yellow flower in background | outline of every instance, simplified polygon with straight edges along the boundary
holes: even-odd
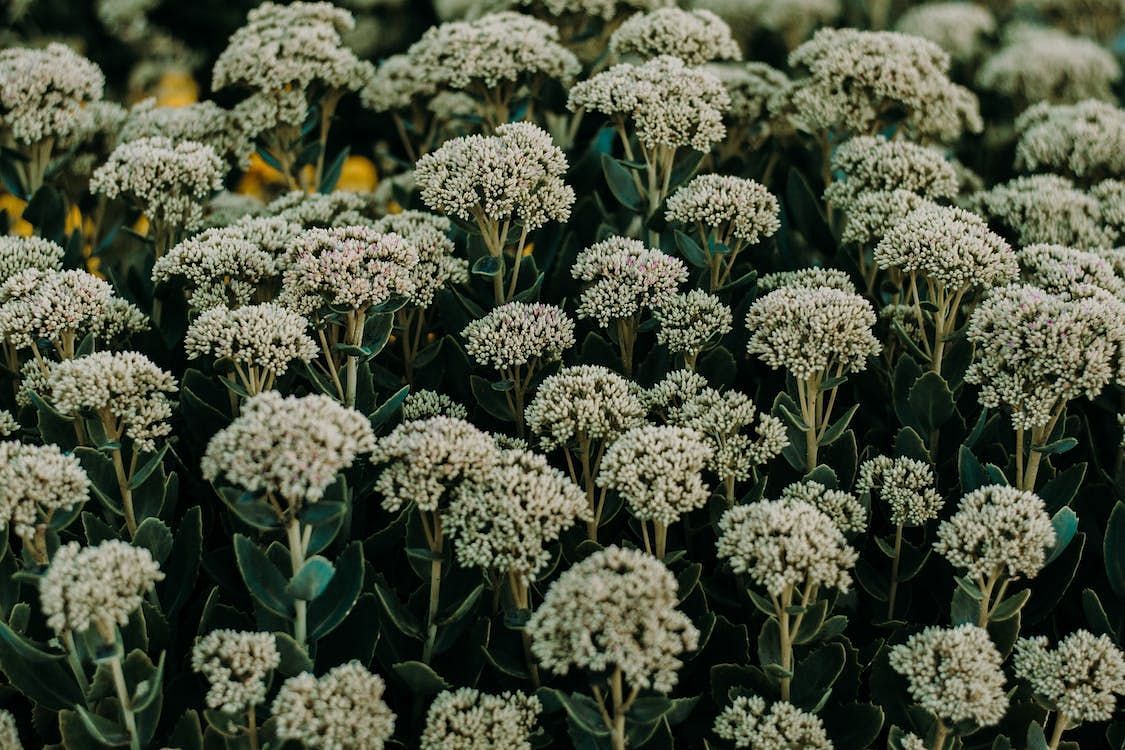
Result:
[[[200,87],[189,71],[173,69],[163,73],[158,81],[152,94],[157,99],[157,106],[172,107],[186,106],[198,102]]]
[[[336,186],[337,190],[360,192],[370,192],[375,190],[379,181],[378,170],[374,163],[365,157],[352,155],[347,158],[342,167],[339,179]]]
[[[21,217],[27,204],[27,202],[7,192],[0,192],[0,210],[8,215],[9,234],[27,237],[33,235],[33,226]]]

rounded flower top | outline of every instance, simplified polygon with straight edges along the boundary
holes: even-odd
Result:
[[[1008,96],[1023,106],[1040,102],[1072,103],[1091,98],[1113,101],[1112,84],[1121,77],[1121,69],[1112,52],[1091,39],[1069,35],[1046,27],[1019,25],[1009,34],[1004,46],[990,57],[979,70],[976,81],[979,88]]]
[[[897,526],[920,526],[937,517],[945,502],[935,486],[936,480],[933,469],[928,463],[904,457],[879,456],[862,463],[855,489],[860,492],[870,492],[888,505],[891,513],[891,522]]]
[[[1033,493],[1002,485],[992,485],[972,491],[961,499],[957,512],[939,526],[934,550],[945,557],[954,567],[966,570],[972,579],[992,576],[996,570],[1002,570],[1007,576],[1033,578],[1046,563],[1046,554],[1055,544],[1056,536],[1042,499]]]
[[[1078,630],[1060,640],[1055,649],[1049,649],[1047,637],[1020,638],[1016,645],[1014,663],[1017,676],[1027,681],[1036,695],[1072,723],[1108,721],[1113,717],[1117,695],[1125,695],[1125,656],[1108,635],[1096,636],[1085,630]]]
[[[670,426],[645,426],[630,429],[608,447],[601,463],[596,485],[618,492],[628,505],[633,515],[642,521],[649,520],[668,526],[691,511],[704,506],[711,494],[701,475],[713,451],[702,433],[690,428]]]
[[[107,162],[95,170],[90,181],[90,191],[111,198],[122,197],[131,202],[153,221],[188,229],[197,228],[203,221],[203,205],[212,194],[220,190],[227,167],[211,146],[193,141],[174,142],[165,137],[147,137],[121,143],[111,154]]]
[[[483,90],[495,89],[505,84],[511,85],[538,75],[566,83],[581,71],[581,67],[575,55],[558,43],[558,30],[551,24],[517,12],[503,11],[485,15],[473,21],[455,21],[432,27],[408,50],[408,55],[425,81],[436,88],[460,90],[478,87]]]
[[[656,334],[658,343],[666,345],[671,353],[683,353],[692,358],[709,344],[713,344],[733,329],[733,314],[730,308],[717,297],[701,289],[694,289],[685,294],[674,294],[654,308],[653,313],[659,327]]]
[[[648,248],[639,240],[615,236],[594,244],[579,253],[571,269],[572,276],[578,280],[590,282],[582,291],[578,308],[578,317],[596,319],[601,327],[607,327],[611,321],[637,316],[647,308],[659,306],[673,295],[680,284],[687,280],[688,272],[684,262],[659,250]]]
[[[400,53],[386,58],[379,65],[360,94],[363,105],[374,112],[386,112],[394,110],[406,109],[419,100],[433,96],[436,91],[436,84],[427,77],[426,71],[420,68],[414,56],[406,53]]]
[[[155,451],[156,440],[170,434],[171,426],[168,421],[172,414],[173,404],[167,395],[177,390],[175,379],[141,353],[131,352],[97,352],[80,358],[63,361],[52,368],[47,383],[50,399],[57,410],[64,414],[75,416],[87,411],[108,413],[116,423],[119,433],[131,439],[139,451],[148,452]]]
[[[1014,179],[973,196],[973,207],[1010,230],[1019,244],[1026,245],[1042,243],[1066,245],[1083,249],[1114,247],[1121,233],[1118,228],[1105,226],[1105,217],[1098,198],[1080,190],[1066,177],[1048,174],[1038,174]]]
[[[973,3],[960,0],[950,1],[928,2],[910,8],[900,16],[895,25],[897,31],[927,39],[944,49],[955,62],[967,63],[976,59],[985,47],[986,38],[996,31],[996,21],[989,9]]]
[[[1046,425],[1060,405],[1083,394],[1094,399],[1109,382],[1125,380],[1125,318],[1120,301],[1105,294],[1075,299],[1049,293],[1033,286],[1014,285],[994,290],[974,311],[970,318],[967,337],[976,345],[976,356],[965,374],[966,381],[980,386],[979,399],[982,405],[1008,407],[1016,428],[1031,428]]]
[[[956,170],[941,149],[919,145],[905,140],[889,140],[880,136],[857,136],[846,141],[833,151],[831,162],[833,173],[843,173],[844,179],[832,182],[825,191],[825,198],[846,210],[850,209],[859,195],[869,191],[907,190],[930,200],[956,197],[959,188]]]
[[[214,481],[220,477],[247,490],[279,494],[294,508],[320,499],[340,471],[350,466],[358,454],[372,452],[375,442],[369,421],[359,412],[341,405],[327,396],[284,397],[275,391],[266,391],[247,400],[243,405],[240,416],[211,439],[201,461],[202,473],[207,480]]]
[[[382,506],[391,513],[413,503],[422,511],[434,511],[447,505],[455,488],[468,477],[484,471],[499,455],[492,437],[462,419],[445,416],[435,416],[428,418],[405,422],[377,442],[371,457],[373,463],[386,465],[376,481],[375,490],[383,496]]]
[[[1093,286],[1106,291],[1120,298],[1125,298],[1125,281],[1116,272],[1111,262],[1098,253],[1078,250],[1060,245],[1038,244],[1024,247],[1017,253],[1024,281],[1053,294],[1080,296],[1084,287]]]
[[[466,221],[513,222],[529,230],[537,229],[550,221],[566,221],[575,198],[574,190],[562,180],[568,167],[565,155],[553,142],[548,133],[532,123],[510,123],[498,127],[493,136],[473,135],[448,140],[435,151],[423,156],[416,165],[415,179],[423,201],[431,208]]]
[[[691,67],[678,58],[665,55],[650,60],[641,65],[618,64],[570,88],[568,106],[573,112],[581,109],[598,112],[620,121],[632,120],[633,129],[643,146],[648,149],[689,147],[702,152],[710,151],[712,145],[725,137],[723,114],[730,105],[730,98],[720,79],[703,69]]]
[[[1125,176],[1125,111],[1107,102],[1088,99],[1072,105],[1052,105],[1044,101],[1023,112],[1016,120],[1016,129],[1021,134],[1016,149],[1016,167],[1028,172],[1045,170],[1087,180]]]
[[[461,565],[513,575],[525,582],[534,581],[553,556],[547,545],[557,540],[561,532],[580,521],[589,521],[592,515],[584,492],[560,471],[551,467],[543,456],[521,449],[511,449],[498,452],[496,459],[470,473],[457,489],[445,519],[450,536],[454,539],[457,558]]]
[[[538,362],[547,362],[559,359],[562,353],[575,344],[573,321],[558,307],[537,303],[510,302],[494,309],[482,318],[469,323],[462,332],[468,353],[477,363],[501,371]]]
[[[607,368],[596,365],[581,365],[561,369],[558,373],[544,379],[525,413],[526,424],[539,438],[541,447],[546,450],[562,447],[574,447],[583,441],[613,441],[628,430],[643,424],[645,411],[638,388],[635,384]]]
[[[892,228],[907,215],[918,208],[932,204],[927,199],[907,190],[896,189],[889,191],[867,191],[859,193],[849,200],[847,207],[846,223],[841,234],[841,243],[868,246],[877,242]]]
[[[1004,689],[1004,674],[1001,668],[1002,657],[985,630],[969,623],[952,628],[929,627],[890,649],[889,660],[891,667],[906,678],[911,696],[916,703],[948,724],[970,721],[979,726],[990,726],[999,722],[1007,710],[1008,698]]]
[[[37,237],[2,236],[0,240],[0,284],[22,271],[33,269],[41,271],[61,271],[65,250],[54,242]]]
[[[64,543],[54,554],[49,567],[39,582],[40,603],[49,626],[60,636],[68,632],[79,634],[94,627],[104,643],[114,643],[114,627],[126,625],[131,614],[140,608],[143,598],[164,575],[148,550],[119,540],[109,540],[95,546],[82,547],[76,542]]]
[[[17,144],[29,145],[51,139],[59,146],[71,145],[93,129],[95,124],[94,104],[102,99],[105,78],[98,66],[62,43],[52,42],[42,49],[12,47],[0,51],[0,133],[8,133]]]
[[[724,513],[719,522],[718,556],[729,561],[735,573],[747,573],[752,580],[773,596],[781,596],[787,587],[822,586],[847,591],[851,584],[851,571],[859,555],[849,546],[841,531],[830,517],[814,506],[801,500],[782,499],[735,506]]]
[[[309,193],[299,190],[294,190],[280,196],[269,203],[266,207],[266,212],[275,218],[298,224],[307,228],[316,227],[344,227],[358,225],[368,225],[373,223],[369,215],[373,208],[375,200],[372,194],[343,190],[337,190],[329,194]]]
[[[796,378],[807,379],[819,374],[837,375],[861,371],[866,368],[867,359],[879,353],[881,346],[871,331],[876,319],[871,303],[857,294],[826,287],[806,288],[796,287],[777,289],[756,301],[747,315],[747,326],[751,333],[748,349],[751,354],[758,354],[770,367],[787,369]]]
[[[418,262],[409,269],[414,289],[409,295],[410,304],[424,309],[431,304],[437,291],[448,283],[465,283],[468,279],[468,261],[454,257],[454,244],[447,234],[451,225],[448,218],[419,211],[409,210],[395,214],[391,214],[375,222],[373,227],[377,232],[393,233],[403,237],[418,252]]]
[[[508,750],[531,750],[530,736],[534,733],[541,704],[537,697],[507,692],[497,695],[490,695],[471,688],[464,687],[439,693],[429,707],[421,740],[420,750],[492,750],[499,747]]]
[[[673,6],[631,16],[610,36],[609,50],[618,56],[635,55],[645,59],[667,54],[676,57],[690,65],[695,66],[718,60],[741,60],[742,53],[726,22],[709,10],[683,10]]]
[[[696,177],[675,192],[667,201],[666,220],[685,225],[697,225],[717,233],[719,241],[730,242],[735,239],[752,245],[775,234],[780,227],[780,207],[776,197],[757,181],[728,175],[707,174]]]
[[[757,290],[761,295],[782,288],[803,288],[814,289],[818,287],[825,287],[847,292],[856,292],[856,287],[846,272],[836,269],[817,267],[810,267],[793,271],[776,272],[762,276],[757,283]]]
[[[894,268],[905,274],[917,274],[950,293],[974,287],[989,287],[1010,283],[1017,278],[1019,271],[1015,253],[1004,239],[990,230],[986,222],[977,215],[959,208],[930,204],[914,210],[888,232],[874,249],[874,261],[881,268]]]
[[[549,588],[540,606],[526,625],[532,640],[532,652],[543,666],[560,675],[566,675],[572,666],[599,674],[620,668],[627,684],[634,688],[648,688],[667,694],[676,685],[681,653],[698,648],[699,633],[688,617],[676,608],[678,599],[676,578],[659,560],[639,551],[610,546],[591,555],[564,572]]]
[[[23,750],[14,716],[8,710],[0,709],[0,747],[4,750]]]
[[[226,47],[214,64],[211,88],[218,89],[238,84],[259,92],[277,92],[306,89],[315,83],[337,90],[358,90],[371,75],[372,65],[359,60],[343,42],[341,34],[354,28],[354,19],[349,12],[328,2],[295,2],[287,5],[265,2],[248,12],[246,24],[231,35]]]
[[[209,685],[206,701],[208,707],[230,715],[240,715],[265,701],[270,674],[281,664],[274,634],[266,632],[245,632],[229,630],[216,630],[197,640],[193,648],[191,661],[193,670],[203,675]]]
[[[463,420],[467,418],[469,412],[465,406],[455,401],[447,394],[426,389],[422,389],[408,394],[402,405],[402,420],[407,422],[427,419],[431,417],[442,416]]]
[[[326,306],[366,312],[369,308],[387,303],[393,299],[411,295],[415,288],[411,272],[418,262],[418,254],[414,245],[396,234],[384,234],[368,226],[349,226],[330,229],[311,228],[294,239],[287,254],[282,293],[278,299],[285,305],[306,316],[317,315]]]
[[[158,106],[155,99],[149,98],[135,104],[129,111],[128,118],[122,126],[119,139],[122,143],[144,137],[165,137],[175,142],[184,141],[193,141],[209,145],[217,154],[230,161],[241,162],[247,161],[252,149],[247,137],[236,125],[232,113],[209,101],[205,101],[183,106]]]
[[[384,701],[385,683],[380,677],[366,670],[360,662],[352,661],[331,669],[319,678],[307,672],[288,679],[282,685],[272,705],[271,712],[276,721],[276,734],[279,739],[299,742],[310,750],[382,750],[394,732],[395,716]]]
[[[820,718],[814,714],[803,711],[784,701],[778,701],[767,707],[765,700],[757,696],[737,696],[717,717],[714,726],[715,733],[721,738],[732,742],[735,748],[750,750],[785,750],[789,748],[800,748],[804,750],[833,750],[834,746],[827,734]]]
[[[954,140],[965,130],[978,133],[982,128],[976,97],[968,90],[951,82],[947,74],[950,62],[948,54],[937,45],[922,38],[894,32],[828,28],[820,30],[791,54],[789,60],[790,66],[807,68],[810,75],[797,81],[790,98],[800,118],[813,130],[837,129],[849,132],[874,132],[883,124],[888,110],[901,113],[901,125],[921,139]]]
[[[216,359],[227,359],[239,366],[261,368],[270,374],[269,380],[284,374],[290,362],[297,360],[308,362],[316,356],[318,350],[315,342],[306,332],[309,326],[307,319],[287,309],[271,303],[243,307],[232,311],[224,307],[213,308],[203,313],[192,322],[185,335],[184,350],[189,358],[209,355]]]
[[[88,501],[90,482],[78,459],[63,453],[55,445],[35,446],[4,440],[0,445],[0,528],[12,528],[24,541],[33,537],[38,523],[49,523],[56,512],[69,512]]]
[[[789,485],[782,491],[779,500],[787,500],[802,501],[815,507],[830,518],[843,533],[857,533],[867,529],[867,510],[853,494],[839,490],[831,489],[816,481],[807,480]]]

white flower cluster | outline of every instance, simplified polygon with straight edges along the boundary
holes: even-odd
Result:
[[[422,511],[434,511],[448,504],[456,487],[468,478],[486,470],[497,457],[497,449],[491,437],[463,419],[450,416],[434,416],[427,418],[405,421],[377,442],[371,456],[372,463],[385,465],[373,488],[382,496],[382,507],[393,513],[413,503]]]
[[[981,726],[990,726],[999,722],[1007,710],[1008,698],[1004,690],[1004,674],[1001,668],[1002,657],[985,630],[969,623],[952,628],[929,627],[890,649],[889,661],[892,668],[907,679],[909,692],[916,703],[949,724],[970,721]]]
[[[419,261],[415,246],[396,234],[384,234],[368,226],[351,226],[328,229],[309,229],[294,239],[287,256],[280,302],[305,316],[313,317],[326,306],[363,312],[398,297],[408,297],[414,290],[412,271]]]
[[[578,253],[571,270],[572,277],[588,283],[581,292],[578,308],[578,318],[593,318],[602,327],[608,327],[611,321],[629,318],[665,303],[688,277],[687,267],[682,261],[659,250],[648,248],[640,240],[615,236],[596,243]]]
[[[833,173],[842,174],[843,178],[834,181],[825,189],[824,198],[845,210],[850,210],[860,195],[872,191],[906,190],[929,200],[949,199],[958,193],[958,176],[953,166],[940,149],[916,144],[905,140],[889,140],[880,136],[856,136],[846,141],[833,151],[831,165]]]
[[[778,289],[757,300],[747,314],[747,327],[751,333],[747,351],[760,356],[771,368],[785,368],[796,378],[805,379],[821,374],[838,371],[843,374],[865,370],[868,358],[879,353],[882,347],[871,331],[876,319],[871,303],[857,294],[826,287],[791,287]]]
[[[90,482],[78,459],[63,453],[55,445],[35,446],[4,440],[0,445],[0,528],[10,528],[25,541],[35,534],[37,524],[49,522],[55,512],[69,512],[89,499]]]
[[[538,303],[510,302],[492,310],[482,318],[470,322],[461,333],[466,341],[466,351],[479,364],[501,371],[515,367],[558,360],[563,352],[575,344],[574,323],[560,307]]]
[[[857,533],[867,529],[867,508],[852,494],[841,490],[831,489],[816,481],[806,480],[787,486],[780,495],[779,500],[801,501],[813,506],[829,517],[843,533]]]
[[[209,687],[206,697],[207,707],[233,715],[242,714],[265,701],[270,675],[280,665],[280,656],[274,634],[266,632],[252,632],[221,629],[212,631],[195,642],[191,657],[192,669],[207,680]]]
[[[13,415],[7,410],[0,409],[0,438],[5,438],[10,437],[20,430],[20,425]]]
[[[473,135],[447,140],[439,149],[422,157],[416,165],[415,179],[423,201],[431,208],[467,221],[512,222],[529,230],[537,229],[550,221],[562,222],[568,218],[575,199],[574,190],[562,180],[568,167],[565,155],[553,142],[547,132],[532,123],[511,123],[499,126],[493,136]]]
[[[667,201],[666,218],[669,222],[703,228],[715,232],[718,236],[752,244],[774,235],[780,227],[780,206],[776,197],[757,181],[729,175],[705,174],[694,178],[676,191]]]
[[[384,112],[406,109],[418,101],[434,95],[437,85],[426,77],[426,71],[422,70],[414,57],[406,53],[400,53],[388,57],[380,63],[365,86],[360,93],[360,98],[364,106],[374,112]]]
[[[404,422],[423,420],[433,417],[442,416],[463,420],[467,419],[468,411],[465,406],[455,401],[448,395],[440,392],[426,389],[422,389],[408,394],[402,405],[402,418]]]
[[[73,355],[73,343],[90,333],[106,339],[118,333],[138,331],[147,327],[148,320],[139,309],[125,300],[114,297],[113,289],[109,283],[83,270],[43,271],[34,268],[19,272],[0,285],[0,336],[17,348],[27,348],[45,339],[57,347],[64,338],[69,338],[67,356]]]
[[[1083,249],[1115,247],[1121,234],[1121,229],[1106,224],[1102,205],[1097,197],[1078,189],[1067,177],[1049,174],[1038,174],[1016,178],[973,196],[974,209],[1005,226],[1013,232],[1016,240],[1022,245],[1045,243],[1066,245]]]
[[[757,281],[757,289],[760,294],[766,294],[777,289],[786,288],[803,288],[814,289],[818,287],[825,287],[847,292],[856,292],[855,286],[848,274],[838,269],[818,267],[809,267],[797,270],[777,272],[764,275]]]
[[[745,480],[750,477],[752,467],[764,464],[777,455],[788,445],[787,428],[778,418],[758,411],[749,397],[738,391],[721,392],[708,386],[705,377],[691,371],[679,370],[671,373],[649,390],[646,396],[649,409],[657,413],[668,424],[692,429],[705,436],[712,450],[705,466],[723,479]],[[753,424],[756,436],[744,433]]]
[[[525,583],[536,580],[538,574],[551,560],[554,553],[546,546],[555,541],[563,531],[579,521],[589,521],[593,517],[585,493],[562,472],[550,466],[544,456],[519,448],[499,451],[493,460],[471,472],[458,487],[445,517],[450,536],[454,539],[457,558],[461,565],[513,575]]]
[[[505,84],[511,85],[535,77],[544,77],[566,83],[581,71],[581,66],[574,54],[558,43],[559,32],[553,25],[524,14],[508,11],[488,14],[474,21],[461,21],[446,23],[430,28],[407,52],[419,78],[434,88],[462,90],[476,86],[493,90]]]
[[[148,549],[117,540],[108,540],[94,546],[82,547],[76,542],[70,542],[59,547],[52,557],[51,564],[38,582],[41,607],[49,625],[60,637],[70,631],[79,635],[93,627],[106,643],[113,643],[113,628],[128,624],[130,615],[139,609],[145,596],[164,576]]]
[[[932,202],[908,190],[897,189],[886,191],[873,191],[861,192],[855,196],[847,207],[846,222],[841,235],[841,243],[865,247],[877,242],[892,228],[911,212],[923,206],[932,205]]]
[[[513,0],[518,4],[524,6],[532,6],[553,16],[578,15],[587,15],[609,21],[623,13],[628,13],[638,10],[650,10],[668,5],[672,0]]]
[[[328,194],[318,193],[308,193],[298,190],[283,194],[266,205],[266,214],[307,227],[342,227],[373,224],[370,216],[374,206],[373,194],[343,190],[338,190]]]
[[[799,709],[786,701],[777,701],[768,707],[762,697],[741,695],[736,697],[715,719],[714,731],[721,738],[732,742],[735,748],[749,750],[786,750],[791,747],[803,750],[833,750],[834,746],[826,733],[821,719],[814,714]]]
[[[93,104],[101,101],[105,79],[99,67],[63,43],[53,42],[42,49],[11,47],[0,50],[0,134],[6,134],[18,144],[29,145],[50,140],[63,147],[69,146],[93,129],[95,120]]]
[[[949,55],[937,45],[925,39],[900,33],[846,29],[822,29],[790,54],[790,66],[806,68],[810,75],[797,81],[791,96],[792,104],[808,128],[818,131],[830,129],[856,133],[875,132],[889,110],[901,113],[901,125],[921,139],[953,140],[964,131],[979,132],[982,128],[976,97],[968,90],[952,82],[946,74],[950,64]]]
[[[668,526],[690,512],[706,505],[710,491],[700,475],[713,453],[704,435],[694,429],[674,426],[642,426],[627,431],[611,444],[605,453],[597,479],[598,486],[619,492],[634,516],[643,521],[650,520]]]
[[[677,57],[689,65],[696,66],[719,60],[741,60],[742,53],[726,22],[709,10],[682,10],[673,6],[631,16],[623,22],[609,38],[609,51],[619,57],[634,55],[645,59],[666,55]]]
[[[1015,25],[1014,31],[1008,33],[1004,46],[988,58],[977,74],[976,84],[983,89],[1005,95],[1025,105],[1041,102],[1060,103],[1073,103],[1092,98],[1115,102],[1112,86],[1121,76],[1122,71],[1113,54],[1093,40],[1070,35],[1043,26]]]
[[[736,0],[734,5],[748,8],[753,18],[754,26],[774,32],[782,38],[787,49],[792,49],[808,38],[815,29],[826,26],[833,26],[843,11],[843,3],[839,0],[758,0],[749,4]]]
[[[1027,681],[1035,694],[1072,723],[1108,721],[1113,717],[1117,695],[1125,695],[1125,656],[1108,635],[1096,636],[1085,630],[1078,630],[1060,640],[1054,649],[1049,649],[1047,637],[1022,638],[1017,641],[1013,660],[1017,676]]]
[[[0,238],[0,284],[22,271],[33,269],[44,271],[54,271],[61,270],[65,250],[54,242],[38,237],[23,237],[7,235]]]
[[[123,430],[123,434],[132,440],[137,450],[150,453],[156,449],[156,441],[170,434],[171,426],[168,421],[172,414],[173,402],[165,395],[177,391],[176,380],[141,353],[130,352],[96,352],[87,356],[61,362],[52,368],[47,383],[50,400],[61,413],[74,416],[89,412],[110,416]]]
[[[745,573],[772,596],[781,596],[787,587],[822,586],[847,591],[851,584],[851,571],[858,558],[858,553],[849,546],[841,531],[830,517],[804,500],[784,500],[763,501],[732,507],[724,513],[718,523],[719,535],[717,546],[719,557],[728,560],[735,573]]]
[[[928,463],[904,457],[878,456],[863,463],[860,468],[855,490],[877,496],[890,510],[892,524],[912,527],[922,525],[936,517],[944,504],[942,496],[936,489],[936,479],[933,469]]]
[[[410,303],[420,308],[428,307],[432,302],[437,291],[447,284],[468,282],[468,261],[454,257],[454,243],[447,237],[452,223],[447,218],[419,211],[407,210],[396,214],[391,214],[373,223],[374,231],[385,233],[393,233],[402,237],[417,250],[418,262],[409,269],[414,289],[409,295]]]
[[[0,750],[23,750],[14,716],[8,710],[0,709]]]
[[[472,688],[465,687],[438,693],[427,711],[426,722],[420,741],[420,750],[492,750],[499,747],[508,750],[531,750],[530,737],[535,730],[538,716],[542,707],[537,697],[507,692],[497,695],[486,694]]]
[[[1125,111],[1107,102],[1090,98],[1071,105],[1052,105],[1044,101],[1024,111],[1017,119],[1015,124],[1020,136],[1016,149],[1016,166],[1027,172],[1045,170],[1084,179],[1125,176]]]
[[[1037,494],[1002,485],[991,485],[970,492],[961,499],[957,512],[939,525],[934,550],[946,558],[954,567],[966,570],[973,579],[992,577],[998,569],[1010,577],[1033,578],[1045,564],[1047,552],[1055,545],[1056,535],[1043,501]]]
[[[579,447],[583,441],[611,442],[629,430],[644,423],[645,408],[641,401],[639,388],[633,382],[604,367],[593,364],[562,368],[558,373],[545,378],[525,411],[525,421],[531,432],[538,436],[540,444],[545,451],[560,447]]]
[[[950,0],[925,3],[908,8],[896,21],[895,30],[927,39],[945,50],[955,62],[968,63],[978,58],[985,48],[987,38],[995,32],[997,26],[995,18],[987,7],[962,0]]]
[[[1011,283],[1018,277],[1019,269],[1015,253],[1004,239],[990,230],[986,222],[977,215],[963,209],[929,204],[913,211],[887,232],[874,251],[874,262],[882,269],[893,268],[905,274],[917,274],[950,294],[975,287],[989,287]]]
[[[265,2],[248,12],[246,24],[229,37],[227,46],[215,62],[212,75],[212,88],[217,90],[228,86],[239,85],[260,93],[271,94],[289,91],[303,92],[315,83],[334,90],[347,91],[360,89],[372,73],[372,65],[359,60],[343,42],[340,34],[354,28],[354,19],[349,12],[328,2],[295,2],[287,5]]]
[[[627,63],[618,64],[570,88],[568,106],[573,111],[583,110],[598,112],[620,122],[631,121],[632,130],[646,149],[690,147],[698,151],[707,152],[727,135],[722,116],[730,105],[730,98],[720,80],[702,68],[692,68],[677,57],[661,56],[639,65]]]
[[[315,342],[307,333],[309,323],[307,319],[283,307],[270,303],[231,309],[217,307],[206,311],[193,320],[185,335],[184,350],[189,358],[209,355],[216,359],[226,359],[241,365],[263,369],[275,377],[283,375],[291,362],[297,360],[307,362],[315,357],[318,350]]]
[[[1022,248],[1017,254],[1024,281],[1053,294],[1082,296],[1087,287],[1095,287],[1125,299],[1125,281],[1116,272],[1111,262],[1098,253],[1074,249],[1060,245],[1036,244]]]
[[[211,439],[201,460],[201,469],[205,480],[214,481],[220,477],[247,490],[276,493],[287,500],[292,507],[319,500],[341,471],[352,464],[357,455],[371,452],[376,444],[370,422],[359,412],[341,405],[329,397],[318,395],[284,397],[275,391],[266,391],[247,400],[243,405],[240,416]]]
[[[282,685],[272,705],[272,713],[276,721],[276,734],[279,739],[296,741],[309,750],[382,750],[394,732],[395,716],[384,700],[385,684],[382,678],[366,670],[359,661],[352,661],[331,669],[319,678],[307,672],[288,679]]]
[[[699,632],[688,617],[676,608],[678,599],[676,578],[658,559],[639,551],[610,546],[591,555],[564,572],[549,588],[540,607],[534,612],[526,626],[532,640],[531,651],[543,666],[560,675],[566,675],[573,666],[599,675],[620,668],[628,685],[637,689],[650,688],[660,693],[669,693],[676,684],[681,654],[698,648]]]
[[[208,145],[220,156],[232,162],[242,163],[249,159],[251,145],[245,135],[237,126],[230,112],[210,101],[205,101],[177,107],[158,105],[156,99],[150,98],[139,102],[131,108],[118,136],[121,142],[150,137],[165,137],[175,142],[192,141]]]
[[[666,345],[671,353],[682,353],[693,357],[708,345],[716,342],[733,329],[733,314],[730,308],[717,297],[701,289],[694,289],[684,294],[674,294],[653,308],[653,315],[659,326],[656,334],[658,343]]]
[[[1016,428],[1046,426],[1058,405],[1082,395],[1094,398],[1111,382],[1125,380],[1125,318],[1119,301],[1105,294],[1074,299],[1052,294],[1032,286],[1015,285],[995,290],[972,312],[967,335],[976,346],[976,356],[965,375],[966,382],[978,385],[980,404],[990,407],[1004,406],[1010,410]]]
[[[163,136],[140,138],[123,143],[115,148],[108,161],[95,170],[90,181],[90,191],[111,198],[122,197],[131,202],[153,221],[163,222],[171,226],[192,229],[200,225],[203,218],[203,205],[212,194],[220,190],[227,166],[211,146],[193,141],[173,141]]]
[[[714,75],[724,84],[731,101],[726,116],[730,122],[738,123],[745,127],[762,125],[764,121],[777,116],[782,94],[791,85],[788,76],[783,72],[765,63],[753,61],[741,64],[715,64],[707,66],[706,70]]]

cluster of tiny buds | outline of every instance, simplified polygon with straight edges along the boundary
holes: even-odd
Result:
[[[575,344],[574,323],[560,307],[538,303],[510,302],[494,309],[482,318],[473,321],[461,332],[466,341],[466,350],[477,363],[501,371],[532,364],[557,360],[563,352]]]
[[[232,715],[242,714],[265,701],[270,674],[280,665],[280,656],[274,634],[266,632],[249,632],[224,629],[213,631],[196,641],[192,653],[192,668],[206,679],[209,685],[206,700],[208,707]]]

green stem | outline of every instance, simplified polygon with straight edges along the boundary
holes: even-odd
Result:
[[[1060,712],[1056,714],[1053,730],[1048,745],[1049,750],[1056,750],[1059,746],[1068,721],[1065,714]]]
[[[126,729],[128,733],[131,750],[141,750],[141,743],[139,734],[137,730],[135,715],[131,707],[131,702],[126,685],[120,657],[116,656],[110,662],[110,666],[116,693],[119,701]]]
[[[890,579],[888,599],[887,617],[888,621],[893,619],[896,600],[903,534],[903,524],[897,524],[896,529],[891,575]]]
[[[286,531],[291,563],[291,573],[295,576],[303,567],[305,560],[305,549],[299,521],[295,518],[291,518],[286,525]],[[294,600],[295,613],[294,622],[294,639],[304,648],[307,638],[307,603],[303,600]]]

